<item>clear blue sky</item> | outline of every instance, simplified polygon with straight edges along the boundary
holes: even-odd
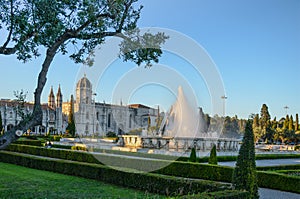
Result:
[[[187,1],[177,0],[144,0],[139,2],[144,5],[141,18],[139,22],[139,27],[157,27],[168,28],[183,33],[201,45],[207,52],[215,63],[223,80],[227,98],[226,105],[226,114],[246,118],[252,113],[259,113],[262,104],[267,103],[272,117],[277,116],[278,119],[286,114],[283,107],[287,105],[289,114],[300,113],[300,8],[300,0],[225,0],[191,0]],[[0,80],[1,85],[0,92],[0,98],[13,98],[13,91],[23,89],[29,92],[27,100],[32,100],[37,77],[43,57],[25,64],[19,63],[14,56],[0,56],[0,61],[2,74]],[[51,85],[57,91],[58,84],[61,84],[64,100],[68,99],[74,88],[78,72],[81,66],[73,64],[66,56],[57,56],[50,68],[47,82],[43,95],[43,101],[47,102],[47,98]],[[168,52],[161,58],[161,64],[166,65],[181,73],[187,69],[185,76],[196,92],[198,100],[198,105],[203,107],[206,112],[211,113],[209,94],[204,83],[200,85],[195,83],[193,79],[202,77],[195,77],[186,62],[170,55]],[[111,99],[114,82],[126,73],[136,67],[131,63],[123,64],[120,60],[116,60],[105,74],[97,86],[96,92],[97,96],[95,100],[116,103],[120,103]],[[129,102],[151,105],[159,104],[166,109],[175,100],[175,96],[169,90],[158,85],[147,85],[137,90],[132,96]]]

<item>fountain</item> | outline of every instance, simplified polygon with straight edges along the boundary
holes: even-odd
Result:
[[[206,124],[203,113],[201,107],[197,113],[197,109],[192,107],[185,96],[183,90],[181,86],[179,86],[178,91],[176,102],[172,105],[169,112],[165,116],[163,120],[159,130],[156,136],[144,136],[121,135],[120,140],[121,144],[126,147],[145,148],[163,149],[167,150],[184,151],[188,150],[192,148],[203,151],[207,151],[211,149],[215,144],[217,147],[217,149],[225,151],[233,151],[238,150],[239,144],[239,139],[219,138],[220,133],[216,132],[208,132],[208,127],[205,126]]]

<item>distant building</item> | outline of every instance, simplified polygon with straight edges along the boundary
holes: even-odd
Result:
[[[53,88],[51,87],[50,93],[48,97],[48,104],[42,104],[42,108],[43,116],[42,125],[36,126],[31,128],[29,132],[36,134],[44,134],[49,132],[57,134],[65,132],[67,122],[64,115],[62,113],[62,96],[60,86],[59,86],[57,94],[57,100],[55,101],[54,93],[53,92]],[[17,125],[22,119],[17,113],[16,106],[17,108],[18,104],[16,100],[4,99],[0,99],[0,113],[2,117],[2,121],[4,130],[7,131]],[[33,103],[25,103],[25,107],[24,112],[27,113],[32,113],[34,107]]]
[[[118,105],[110,104],[103,102],[95,102],[95,96],[93,92],[91,83],[85,76],[79,80],[76,87],[76,95],[74,105],[74,112],[76,128],[76,133],[79,135],[97,135],[102,136],[109,132],[113,132],[117,134],[122,134],[127,133],[131,130],[136,129],[146,129],[150,126],[156,126],[156,121],[158,114],[158,110],[141,104],[132,104],[127,106],[122,104]],[[59,85],[56,97],[54,94],[52,86],[48,98],[48,103],[42,105],[43,115],[43,121],[42,125],[30,128],[32,133],[39,133],[43,134],[49,132],[56,134],[65,133],[66,131],[67,124],[70,107],[70,101],[63,102],[63,96]],[[3,99],[0,102],[0,109],[5,131],[9,130],[20,122],[21,118],[17,114],[16,110],[17,102],[13,100]],[[29,113],[33,111],[33,103],[25,103],[25,111]]]
[[[108,104],[104,102],[103,103],[95,102],[95,94],[93,93],[92,86],[91,82],[85,76],[79,80],[76,87],[76,98],[74,106],[74,110],[76,126],[76,130],[78,134],[91,135],[104,135],[108,132],[114,132],[117,134],[123,134],[128,132],[133,129],[146,128],[150,125],[151,126],[155,126],[156,124],[157,109],[152,108],[139,104],[134,104],[126,106],[122,105],[122,103],[119,105]],[[148,124],[150,120],[152,124]]]

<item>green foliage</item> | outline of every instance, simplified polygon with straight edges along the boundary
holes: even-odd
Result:
[[[214,145],[211,150],[210,152],[210,156],[208,162],[210,164],[217,165],[218,164],[217,155],[216,149],[216,145]]]
[[[196,156],[196,149],[193,147],[191,150],[190,156],[189,159],[190,162],[196,162],[197,157]]]
[[[155,199],[166,198],[164,196],[148,193],[149,192],[125,188],[89,179],[86,179],[74,176],[65,175],[57,173],[33,169],[6,163],[0,163],[0,171],[1,169],[0,181],[1,187],[0,198],[18,199],[23,198],[116,198]]]
[[[83,151],[87,151],[87,148],[85,146],[81,146],[77,145],[78,146],[73,146],[72,145],[71,150],[78,150]]]
[[[235,169],[234,170],[232,178],[232,183],[235,189],[240,190],[245,190],[249,191],[250,195],[249,199],[250,198],[259,198],[258,191],[257,179],[256,168],[255,158],[254,139],[252,128],[252,124],[249,120],[246,125],[244,139],[243,137],[243,142],[240,149],[237,160]]]
[[[73,137],[75,137],[76,128],[75,124],[74,115],[74,102],[73,95],[71,95],[70,106],[70,108],[68,118],[68,124],[67,129],[66,129],[69,134]]]
[[[2,112],[0,110],[0,131],[2,135],[3,126],[2,119]]]
[[[148,192],[161,194],[169,196],[175,196],[189,194],[195,194],[207,191],[211,192],[216,191],[228,190],[230,186],[226,184],[203,180],[192,180],[185,178],[180,178],[150,173],[144,173],[129,171],[114,170],[113,168],[97,164],[92,164],[61,160],[53,159],[47,159],[43,157],[34,157],[22,154],[18,154],[2,151],[0,157],[0,161],[10,163],[16,164],[32,168],[56,172],[76,176],[87,178],[94,179],[113,184],[126,187],[143,190]]]
[[[31,140],[27,139],[29,140],[18,140],[13,143],[18,144],[25,145],[38,146],[42,146],[42,141],[40,140]]]
[[[207,192],[193,195],[189,195],[181,197],[183,199],[200,199],[198,198],[205,199],[239,199],[243,199],[248,197],[249,195],[249,193],[245,191],[231,190],[227,190],[225,191],[211,192]]]
[[[187,162],[178,162],[170,161],[170,163],[165,167],[153,172],[165,175],[169,175],[188,178],[202,179],[225,182],[231,182],[231,178],[233,174],[233,168],[224,166],[204,164],[195,163]],[[88,163],[93,163],[102,164],[98,161],[103,159],[100,157],[96,157],[89,153],[76,151],[62,150],[58,150],[54,149],[55,145],[50,149],[43,148],[39,147],[22,145],[11,144],[7,150],[23,153],[27,153],[33,155],[42,156]],[[289,176],[280,176],[281,182],[280,186],[273,184],[272,179],[277,177],[276,173],[268,173],[270,174],[266,175],[261,171],[278,170],[300,170],[300,165],[281,165],[279,166],[258,167],[258,184],[263,187],[270,188],[275,188],[284,191],[292,191],[300,194],[300,189],[296,187],[297,188],[292,188],[295,181],[289,179]],[[151,165],[159,163],[159,161],[142,161],[138,160],[138,163],[131,158],[122,158],[118,157],[112,161],[121,162],[122,166],[128,165],[128,161],[133,162],[133,164],[144,164]],[[264,155],[258,155],[256,159],[287,158],[299,158],[299,155],[295,154],[278,155],[272,154],[266,154]],[[221,156],[217,158],[221,158],[228,161],[229,160],[233,161],[236,157],[232,156]],[[130,153],[121,152],[123,153],[114,151],[114,153],[125,155],[127,155]],[[110,153],[110,151],[108,150],[103,151],[103,153]],[[273,174],[276,176],[274,178]]]
[[[117,137],[116,133],[114,132],[109,131],[106,135],[108,137]]]
[[[291,114],[289,121],[288,127],[289,131],[293,131],[294,130],[294,126],[293,122],[294,124],[293,120],[293,116]]]
[[[272,172],[264,171],[259,171],[258,174],[258,180],[259,178],[258,185],[261,187],[267,187],[271,189],[288,191],[291,192],[300,193],[300,180],[298,176],[289,176],[289,175]]]
[[[298,113],[296,114],[295,125],[295,131],[298,131],[299,129],[299,122]]]

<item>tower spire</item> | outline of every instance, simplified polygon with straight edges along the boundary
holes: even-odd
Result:
[[[53,86],[51,86],[50,95],[49,93],[48,100],[48,105],[50,108],[55,109],[55,97],[53,91]]]
[[[56,106],[58,107],[62,107],[62,95],[61,91],[60,84],[59,85],[56,97]]]

